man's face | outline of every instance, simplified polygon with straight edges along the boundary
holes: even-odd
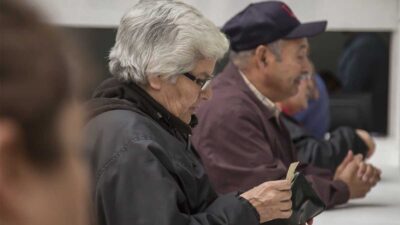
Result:
[[[208,100],[211,96],[211,89],[209,84],[206,89],[202,90],[201,87],[192,80],[182,74],[177,77],[176,83],[172,84],[169,83],[165,83],[164,88],[164,101],[163,105],[174,115],[179,118],[185,123],[189,123],[192,115],[198,106],[201,100]],[[190,73],[197,78],[202,79],[211,78],[215,65],[215,61],[213,60],[204,59],[199,61],[195,67]]]
[[[281,55],[280,59],[276,57],[273,59],[268,61],[268,71],[269,75],[266,81],[267,84],[276,97],[276,99],[270,99],[273,101],[281,101],[285,99],[295,95],[298,91],[301,80],[302,75],[307,74],[310,69],[310,64],[308,58],[309,47],[308,42],[306,38],[299,39],[287,40],[282,40],[280,48]]]
[[[310,98],[310,82],[312,82],[311,78],[307,78],[309,79],[302,79],[299,86],[299,90],[297,94],[281,102],[280,104],[283,110],[290,115],[292,115],[308,108],[308,101]]]

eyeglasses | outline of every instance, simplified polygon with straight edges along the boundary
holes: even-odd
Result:
[[[183,74],[183,75],[194,82],[199,86],[200,86],[201,90],[205,90],[208,86],[210,83],[212,79],[212,77],[204,79],[200,79],[196,77],[192,74],[188,72],[184,73]]]

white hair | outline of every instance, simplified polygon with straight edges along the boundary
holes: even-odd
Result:
[[[251,50],[246,50],[238,52],[232,51],[230,53],[230,58],[234,65],[235,65],[240,69],[244,69],[248,66],[250,58],[255,54],[255,49],[249,49]],[[281,41],[280,39],[266,45],[269,50],[273,53],[277,60],[277,61],[281,61]]]
[[[238,52],[232,51],[230,51],[230,55],[229,56],[233,64],[237,66],[240,69],[245,69],[249,63],[250,58],[254,55],[255,51],[255,49],[250,49],[252,50],[246,50]]]
[[[275,41],[268,44],[267,46],[271,51],[274,55],[276,57],[277,61],[281,61],[282,60],[281,57],[281,39],[279,39]]]
[[[140,85],[147,84],[149,76],[161,75],[169,79],[175,77],[180,74],[191,71],[199,60],[204,59],[208,59],[217,60],[221,59],[229,47],[229,43],[225,36],[211,21],[207,19],[197,10],[191,6],[181,2],[161,0],[159,1],[142,1],[137,4],[126,13],[121,20],[116,37],[116,42],[109,55],[109,66],[111,74],[116,77],[128,81],[132,81]]]

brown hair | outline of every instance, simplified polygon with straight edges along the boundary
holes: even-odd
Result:
[[[0,4],[0,31],[1,35],[0,48],[0,117],[10,118],[20,126],[24,141],[24,153],[30,161],[37,165],[44,166],[55,163],[59,160],[61,152],[60,140],[56,131],[56,119],[62,104],[72,95],[72,82],[67,60],[63,50],[63,42],[55,30],[42,22],[40,17],[31,9],[14,0],[2,0]]]

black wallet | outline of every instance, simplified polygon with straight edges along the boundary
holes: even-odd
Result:
[[[325,210],[326,206],[316,193],[302,173],[296,172],[292,181],[291,189],[292,193],[292,216],[288,219],[279,219],[270,221],[262,224],[265,225],[296,225],[305,224],[309,219],[313,218]]]
[[[309,219],[313,218],[325,210],[326,207],[324,203],[319,197],[306,179],[301,173],[297,172],[292,180],[292,184],[291,188],[292,192],[292,210],[293,212],[289,220],[289,225],[294,225],[305,224]]]

